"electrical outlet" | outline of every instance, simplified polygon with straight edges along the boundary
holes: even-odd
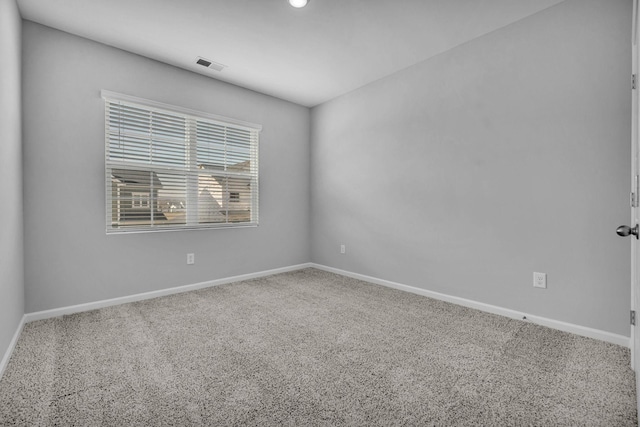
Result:
[[[195,257],[194,253],[188,253],[187,256],[187,264],[190,265],[195,264]]]
[[[341,254],[345,254],[346,252],[346,247],[343,243],[341,246],[340,244],[340,252]]]
[[[533,286],[537,288],[542,288],[546,289],[547,287],[547,277],[546,273],[534,272],[533,275]]]

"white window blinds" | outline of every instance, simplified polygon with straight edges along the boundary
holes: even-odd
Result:
[[[105,100],[106,206],[106,233],[228,227],[233,226],[256,226],[258,222],[258,145],[260,126],[182,108],[105,91],[101,94]]]

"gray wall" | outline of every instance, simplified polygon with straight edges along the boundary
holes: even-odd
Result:
[[[309,262],[309,149],[310,111],[306,108],[192,73],[30,22],[25,21],[23,34],[24,134],[24,177],[26,292],[26,311],[31,312],[89,302]],[[260,227],[254,228],[150,233],[105,236],[104,109],[101,88],[264,125],[260,143]],[[195,253],[196,265],[186,266],[187,252]]]
[[[570,0],[313,109],[312,114],[312,262],[627,336],[630,287],[629,241],[616,237],[614,228],[629,221],[631,98],[631,0]],[[533,271],[548,273],[548,290],[532,288]],[[342,242],[348,247],[345,256],[338,252]]]
[[[0,210],[0,360],[5,353],[24,313],[24,266],[23,261],[22,176],[21,105],[21,31],[22,23],[15,0],[0,0],[0,76],[0,202],[2,206]]]

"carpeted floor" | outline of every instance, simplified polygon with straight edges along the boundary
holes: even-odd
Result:
[[[313,269],[299,271],[31,323],[26,325],[0,384],[0,425],[113,426],[341,425],[500,426],[551,425],[636,426],[634,374],[629,367],[629,349],[367,283]]]

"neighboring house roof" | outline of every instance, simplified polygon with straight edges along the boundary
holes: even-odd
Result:
[[[246,172],[250,172],[250,160],[248,160],[227,166],[227,171]],[[207,163],[199,163],[198,166],[201,169],[217,171],[224,170],[222,165]]]
[[[162,183],[155,172],[151,172],[142,170],[122,169],[112,169],[112,176],[123,184],[129,184],[147,187],[151,187],[151,183],[154,188],[161,188],[163,187]]]
[[[248,160],[230,166],[226,169],[236,171],[250,171],[250,160]]]

